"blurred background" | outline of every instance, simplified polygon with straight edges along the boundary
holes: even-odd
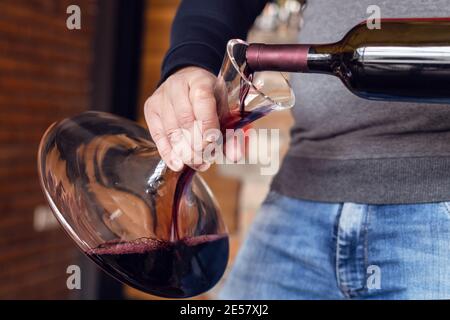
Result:
[[[157,298],[124,286],[102,272],[82,255],[56,222],[41,192],[37,176],[36,158],[39,141],[47,127],[54,122],[87,110],[98,110],[110,112],[144,123],[142,113],[144,102],[153,92],[159,79],[161,62],[169,44],[170,26],[180,0],[0,0],[0,299],[153,299]],[[231,256],[229,267],[259,206],[267,193],[271,176],[261,176],[257,165],[222,165],[212,167],[204,176],[217,198],[231,236]],[[249,34],[249,42],[296,42],[298,32],[302,24],[301,11],[303,0],[280,0],[269,3]],[[280,129],[282,154],[287,150],[289,129],[292,120],[288,111],[283,111],[259,120],[254,127]],[[81,30],[69,30],[65,24],[69,15],[66,11],[71,4],[81,8]],[[71,265],[79,265],[81,269],[81,289],[69,290],[66,283],[68,277],[67,268]],[[212,290],[197,299],[215,298],[221,283]]]

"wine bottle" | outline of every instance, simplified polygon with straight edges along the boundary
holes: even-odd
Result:
[[[271,45],[254,43],[249,45],[246,54],[248,67],[253,71],[272,71],[318,73],[334,75],[340,78],[349,90],[360,97],[377,100],[393,100],[423,102],[450,103],[450,18],[424,18],[420,19],[381,19],[381,29],[369,29],[364,21],[348,32],[340,42],[329,44],[293,44]]]

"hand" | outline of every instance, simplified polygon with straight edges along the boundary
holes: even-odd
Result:
[[[152,96],[147,99],[144,110],[147,124],[153,139],[163,160],[173,171],[180,171],[185,164],[199,171],[206,171],[211,164],[201,157],[199,162],[195,155],[202,151],[208,144],[215,142],[218,137],[212,133],[213,129],[219,129],[219,121],[216,108],[216,101],[214,95],[214,87],[217,79],[213,74],[199,67],[186,67],[171,75],[155,92]]]

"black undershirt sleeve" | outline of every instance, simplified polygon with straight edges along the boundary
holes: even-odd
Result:
[[[219,71],[228,40],[235,38],[245,39],[250,28],[269,0],[183,0],[179,7],[172,26],[170,48],[166,55],[162,66],[161,83],[178,70],[186,66],[196,66],[204,68],[215,74]]]

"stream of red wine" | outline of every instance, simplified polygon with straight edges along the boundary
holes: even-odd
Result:
[[[222,130],[227,129],[236,129],[241,128],[250,123],[262,117],[270,111],[270,107],[267,107],[267,110],[263,108],[257,111],[245,111],[245,101],[250,90],[250,85],[249,81],[251,82],[253,78],[253,73],[250,68],[246,66],[243,71],[244,75],[248,80],[247,82],[242,77],[240,81],[239,102],[240,104],[237,112],[231,112],[225,117],[221,123]],[[185,166],[179,177],[174,196],[174,204],[172,208],[172,226],[173,230],[172,234],[174,240],[180,240],[178,228],[178,212],[181,199],[185,190],[189,185],[195,172],[192,168]]]

